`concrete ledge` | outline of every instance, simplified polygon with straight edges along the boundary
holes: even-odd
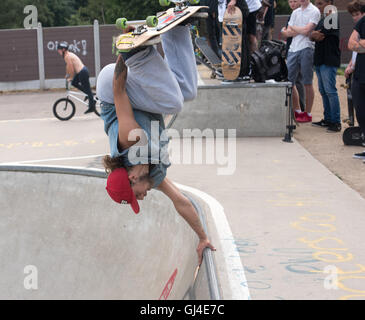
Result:
[[[177,129],[182,136],[184,129],[198,129],[203,130],[209,128],[214,130],[219,129],[224,129],[227,137],[227,129],[236,129],[237,137],[275,137],[284,136],[286,128],[287,108],[285,105],[286,95],[286,88],[292,84],[286,82],[279,83],[261,83],[233,84],[216,86],[212,85],[199,86],[197,98],[192,101],[185,103],[183,110],[178,116],[172,128]]]

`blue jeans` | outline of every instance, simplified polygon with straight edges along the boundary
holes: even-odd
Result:
[[[322,97],[324,110],[324,120],[325,120],[331,123],[340,123],[340,106],[339,99],[336,86],[336,79],[337,67],[330,66],[324,65],[315,66],[315,68],[318,80],[318,85],[320,93]]]

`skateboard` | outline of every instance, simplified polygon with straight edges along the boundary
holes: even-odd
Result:
[[[175,7],[167,9],[167,10],[156,15],[147,17],[145,23],[136,27],[134,31],[122,34],[116,40],[116,48],[122,52],[127,52],[142,45],[150,45],[159,42],[159,37],[158,36],[168,31],[181,23],[190,17],[197,14],[199,10],[209,7],[203,6],[188,6],[188,2],[191,4],[197,4],[200,0],[173,0],[172,2],[175,3]],[[120,18],[116,20],[116,27],[120,29],[126,29],[130,24],[126,18]],[[165,6],[169,5],[170,1],[166,0],[159,0],[161,6]],[[152,42],[155,38],[156,42]]]
[[[343,131],[343,141],[345,145],[364,146],[365,146],[365,138],[361,131],[360,127],[354,126],[353,127],[349,127]]]
[[[203,56],[197,55],[196,57],[198,61],[202,63],[213,71],[214,78],[217,74],[220,75],[221,73],[221,59],[220,59],[209,45],[207,40],[201,37],[197,37],[196,39],[195,37],[195,44],[197,48],[201,51],[202,55]]]
[[[242,14],[241,10],[236,6],[233,14],[230,14],[227,9],[223,17],[222,33],[222,69],[225,80],[234,80],[238,78],[240,72],[241,64],[242,42]]]
[[[349,118],[348,119],[344,119],[343,122],[348,124],[350,127],[354,126],[354,119],[355,121],[354,114],[354,108],[353,104],[351,88],[352,80],[352,75],[350,75],[349,78],[346,79],[346,84],[341,86],[347,90],[347,98],[348,110],[348,114]]]

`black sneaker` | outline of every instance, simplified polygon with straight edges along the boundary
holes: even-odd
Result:
[[[330,124],[327,130],[327,132],[341,132],[341,124],[339,123],[333,123],[335,124]]]
[[[330,122],[327,121],[323,119],[320,121],[316,122],[312,122],[312,124],[313,126],[325,128],[330,126]]]
[[[361,153],[357,153],[353,155],[353,158],[357,159],[361,159],[365,160],[365,151]]]
[[[95,110],[95,103],[91,105],[89,105],[89,108],[83,113],[85,114],[92,113],[90,112],[95,112],[96,108]]]

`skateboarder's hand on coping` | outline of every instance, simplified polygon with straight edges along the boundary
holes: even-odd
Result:
[[[216,249],[210,242],[207,238],[203,239],[200,239],[198,246],[196,250],[198,255],[198,258],[199,266],[201,265],[203,258],[203,252],[205,248],[209,248],[214,251],[216,251]]]

